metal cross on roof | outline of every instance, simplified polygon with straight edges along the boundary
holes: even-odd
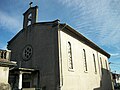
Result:
[[[33,3],[33,2],[30,2],[29,4],[31,8]]]

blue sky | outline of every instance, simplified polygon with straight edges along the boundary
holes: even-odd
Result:
[[[22,14],[28,9],[30,1],[33,1],[33,6],[36,5],[38,5],[39,9],[39,16],[38,21],[42,22],[43,21],[51,21],[56,19],[60,19],[61,22],[69,24],[71,26],[86,37],[94,42],[99,46],[106,51],[111,54],[111,59],[110,57],[109,62],[112,62],[111,65],[112,72],[116,70],[119,74],[120,72],[120,0],[4,0],[0,3],[0,49],[6,49],[7,42],[19,31],[22,29],[23,23],[23,16]]]

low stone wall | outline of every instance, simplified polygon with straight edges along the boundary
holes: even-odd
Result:
[[[11,90],[11,88],[9,84],[0,83],[0,90]]]

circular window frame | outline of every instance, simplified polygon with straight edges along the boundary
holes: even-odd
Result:
[[[28,61],[32,56],[33,52],[33,49],[31,45],[26,45],[23,50],[22,53],[22,57],[24,61]]]

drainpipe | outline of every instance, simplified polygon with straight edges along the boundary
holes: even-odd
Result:
[[[60,31],[62,31],[67,25],[66,23],[61,30],[59,27],[59,25],[60,25],[58,21],[58,39],[59,51],[59,62],[60,74],[60,89],[63,85],[63,77],[62,64],[62,55],[61,42],[61,35]]]

